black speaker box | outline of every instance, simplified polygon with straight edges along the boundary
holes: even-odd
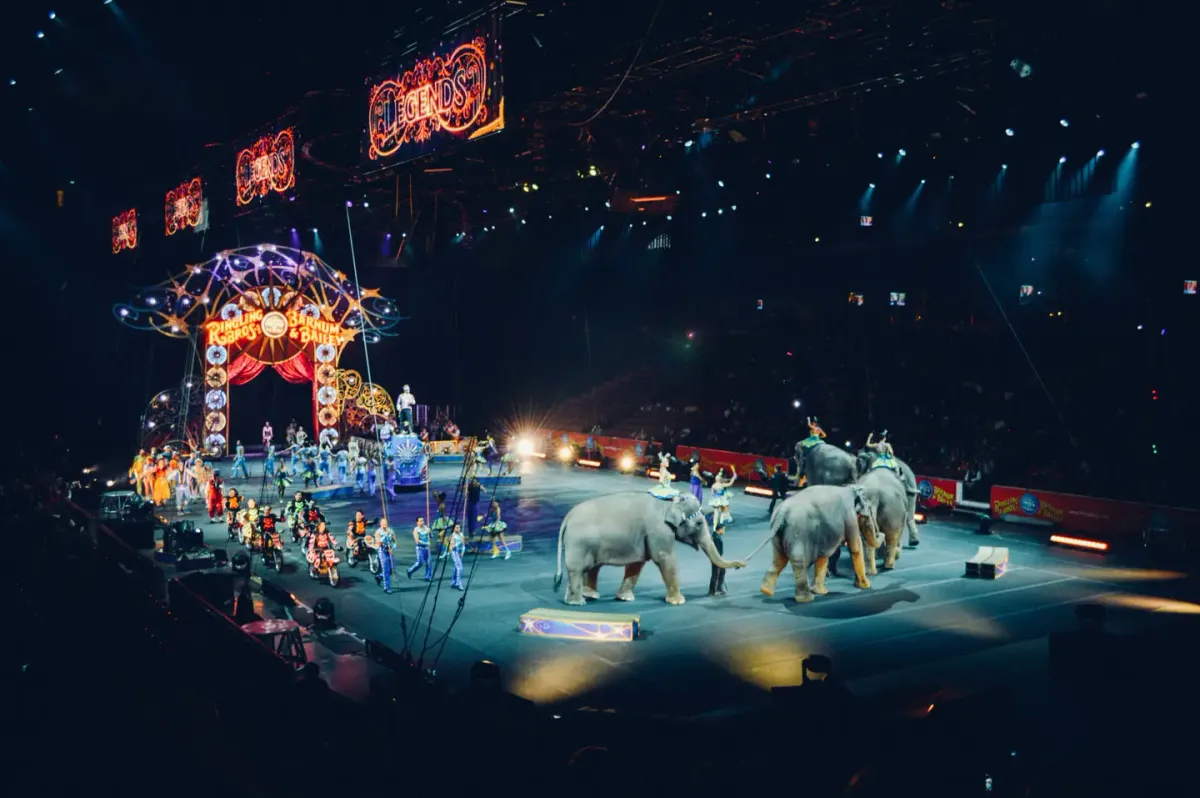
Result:
[[[180,571],[188,571],[212,568],[216,566],[216,561],[211,550],[205,547],[192,548],[179,552],[176,557],[176,568]]]

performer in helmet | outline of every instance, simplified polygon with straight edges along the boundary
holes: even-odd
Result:
[[[142,449],[135,457],[128,472],[130,483],[134,485],[136,493],[140,496],[144,498],[143,491],[143,482],[141,477],[143,466],[147,458],[146,450]]]
[[[383,518],[379,520],[379,525],[375,535],[380,559],[380,573],[376,577],[387,594],[391,594],[391,579],[394,566],[393,557],[393,550],[396,543],[395,535],[389,527],[387,519]]]
[[[414,572],[423,565],[425,569],[424,581],[432,581],[433,561],[430,556],[430,529],[425,523],[424,516],[418,516],[412,532],[417,559],[406,571],[407,577],[411,579]]]
[[[249,479],[249,473],[245,455],[245,449],[240,440],[236,442],[234,461],[233,459],[232,471],[235,477],[239,473],[239,469],[245,479]]]
[[[451,587],[461,591],[466,590],[462,580],[463,570],[463,557],[465,550],[465,540],[459,524],[455,523],[448,539],[448,544],[453,563],[453,571]]]

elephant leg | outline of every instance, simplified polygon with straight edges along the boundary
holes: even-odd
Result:
[[[857,551],[851,551],[851,557],[855,574],[855,586],[861,589],[866,589],[872,587],[866,576],[865,569],[864,552],[862,548]]]
[[[893,534],[885,535],[884,560],[882,567],[883,570],[889,570],[895,568],[895,563],[899,556],[901,533],[899,532]]]
[[[597,599],[600,597],[597,587],[598,574],[601,566],[595,566],[584,572],[583,597],[586,599]]]
[[[813,594],[810,588],[808,576],[808,562],[803,560],[792,560],[792,565],[795,582],[795,592],[794,597],[796,601],[801,603],[810,602],[814,600]]]
[[[567,590],[564,602],[569,605],[584,605],[586,602],[582,594],[583,582],[583,572],[580,570],[568,570],[567,577]]]
[[[637,562],[626,565],[624,579],[616,595],[616,599],[624,601],[630,601],[634,600],[634,588],[645,564],[644,562]]]
[[[825,585],[825,578],[829,563],[829,557],[818,557],[815,562],[814,571],[814,576],[812,588],[812,593],[819,595],[824,595],[829,592]]]
[[[877,548],[873,548],[869,547],[864,544],[863,550],[864,554],[864,562],[867,575],[877,575]]]
[[[913,548],[920,544],[918,526],[915,519],[916,507],[916,494],[908,495],[906,511],[906,527],[908,535],[908,545]]]
[[[678,605],[685,603],[685,598],[680,591],[677,567],[673,557],[668,553],[655,560],[656,564],[661,572],[666,589],[665,601],[669,604]]]
[[[777,580],[783,567],[787,564],[788,560],[778,548],[773,548],[773,562],[764,576],[760,589],[762,593],[768,596],[773,596],[775,592],[775,588]]]

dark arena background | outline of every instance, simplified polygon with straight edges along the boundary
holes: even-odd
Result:
[[[1150,795],[1186,784],[1198,587],[1195,417],[1200,268],[1190,250],[1190,163],[1173,27],[1157,10],[1118,0],[1085,6],[991,0],[688,3],[683,0],[456,0],[424,4],[67,0],[6,10],[0,32],[0,221],[14,362],[2,503],[12,538],[4,680],[14,751],[39,794],[177,791],[263,796],[400,789],[662,794],[788,789],[810,795]],[[74,767],[58,767],[65,733]]]

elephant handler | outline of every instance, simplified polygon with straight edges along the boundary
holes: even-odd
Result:
[[[726,596],[725,581],[726,569],[712,564],[708,596],[713,597]],[[714,523],[713,534],[713,542],[717,553],[723,557],[724,549],[723,545],[725,528],[724,523]],[[714,513],[715,520],[720,518],[719,513]]]
[[[773,473],[770,478],[769,485],[773,493],[768,512],[769,518],[772,514],[777,501],[783,501],[790,486],[786,472],[783,466],[777,464]]]

